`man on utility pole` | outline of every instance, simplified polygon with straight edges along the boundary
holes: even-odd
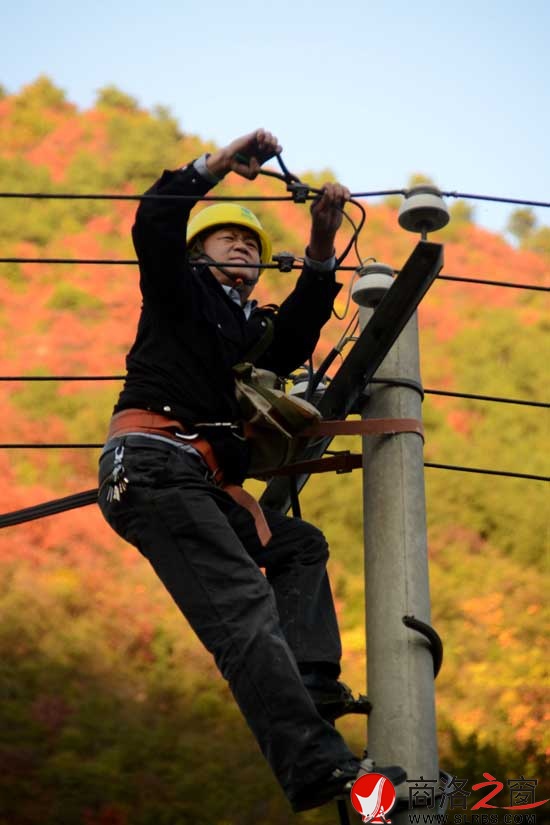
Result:
[[[165,172],[138,208],[133,236],[140,266],[143,305],[135,342],[127,356],[127,379],[115,409],[100,465],[99,507],[114,530],[139,549],[149,561],[206,648],[213,654],[266,758],[295,811],[316,807],[346,791],[362,767],[336,730],[318,711],[347,692],[339,681],[341,644],[326,566],[328,547],[322,534],[315,526],[260,507],[242,488],[251,454],[235,392],[234,367],[256,350],[258,366],[285,377],[311,356],[340,287],[335,281],[334,242],[350,192],[340,184],[327,182],[311,208],[311,232],[303,269],[295,288],[278,309],[258,307],[250,297],[262,269],[271,259],[271,242],[257,217],[244,207],[229,203],[205,208],[188,223],[190,208],[230,171],[252,180],[264,162],[282,150],[275,136],[259,129],[175,172]],[[397,783],[406,777],[400,768],[376,768]]]

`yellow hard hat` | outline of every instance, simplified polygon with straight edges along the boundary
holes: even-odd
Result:
[[[219,226],[231,224],[245,227],[251,231],[257,236],[260,243],[260,260],[263,265],[271,263],[272,245],[269,237],[263,228],[259,220],[253,212],[240,204],[223,202],[208,206],[196,214],[189,222],[187,226],[187,245],[189,246],[195,238],[205,231]]]

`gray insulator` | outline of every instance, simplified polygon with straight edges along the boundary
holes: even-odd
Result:
[[[394,279],[394,272],[392,268],[385,264],[376,262],[362,267],[358,270],[360,277],[352,286],[351,296],[355,303],[364,307],[370,307],[374,306],[380,302],[389,288],[392,286]]]
[[[440,192],[436,187],[428,185],[419,185],[408,190],[398,213],[398,221],[401,227],[408,231],[426,234],[440,229],[447,225],[450,219],[449,212]]]

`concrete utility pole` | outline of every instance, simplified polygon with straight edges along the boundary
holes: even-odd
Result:
[[[406,769],[409,780],[439,780],[436,732],[433,661],[428,640],[403,624],[402,618],[409,614],[430,625],[430,599],[428,570],[422,438],[413,432],[394,435],[363,438],[364,517],[368,696],[373,705],[368,721],[368,754],[380,765],[400,765]],[[406,382],[420,383],[417,317],[415,312],[376,372],[376,383],[370,384],[370,397],[362,413],[363,418],[421,418],[421,394]],[[393,822],[408,822],[408,812],[391,811]],[[361,325],[365,325],[372,314],[372,309],[362,307],[360,311]],[[399,792],[408,798],[408,784]],[[386,378],[389,383],[377,383]]]

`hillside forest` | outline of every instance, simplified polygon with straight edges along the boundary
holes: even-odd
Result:
[[[334,805],[293,816],[215,667],[139,553],[114,535],[94,505],[0,530],[0,825],[281,825],[292,821],[323,825],[336,822]],[[130,235],[136,200],[0,198],[0,258],[0,273],[1,513],[94,488],[99,447],[29,448],[29,444],[101,445],[120,383],[141,304]],[[550,798],[549,649],[549,600],[548,485],[537,480],[425,467],[432,621],[444,642],[444,661],[436,683],[437,719],[441,767],[472,785],[490,773],[505,785],[492,804],[509,805],[508,779],[537,778],[536,800]],[[463,394],[548,402],[548,312],[545,292],[475,283],[483,279],[518,285],[549,286],[550,227],[538,226],[529,209],[511,209],[507,235],[489,232],[476,224],[472,203],[449,199],[450,224],[431,238],[446,245],[443,275],[469,280],[437,279],[419,308],[426,463],[548,476],[548,410],[542,407],[481,401]],[[0,193],[141,194],[165,169],[178,168],[214,146],[181,127],[163,105],[148,111],[115,86],[99,90],[94,107],[82,112],[44,75],[14,94],[0,89]],[[343,680],[359,692],[366,692],[361,472],[312,477],[301,497],[303,516],[322,527],[331,543],[330,569],[344,645]],[[360,254],[401,268],[418,239],[397,225],[398,196],[364,201],[368,219],[359,239]],[[308,205],[284,200],[253,205],[274,240],[274,250],[302,255],[308,231]],[[252,183],[230,174],[215,194],[281,196],[283,184],[262,176]],[[297,275],[267,271],[256,290],[260,302],[281,302]],[[358,753],[365,746],[365,721],[349,716],[339,727]],[[345,322],[332,318],[314,357],[317,365],[341,335]],[[352,271],[341,271],[337,312],[344,312]],[[313,186],[332,177],[331,170],[294,170]],[[92,261],[97,263],[40,263],[37,259]],[[539,823],[547,821],[549,805],[536,809]],[[413,170],[415,183],[431,170]],[[250,482],[250,490],[261,493],[261,482]]]

